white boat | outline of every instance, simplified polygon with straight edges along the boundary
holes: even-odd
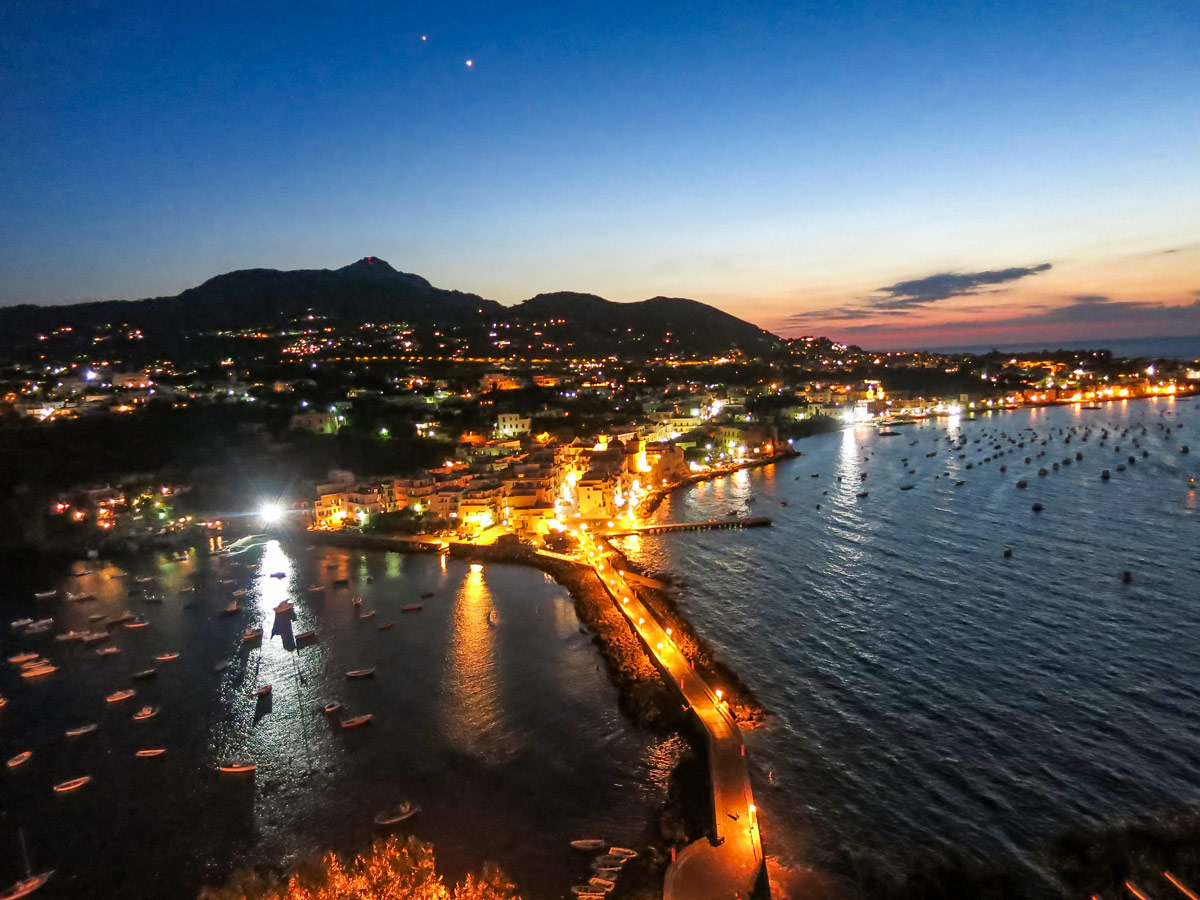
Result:
[[[34,624],[34,620],[31,618],[23,618],[21,619],[15,620],[10,623],[10,628],[13,630],[20,630]]]
[[[579,839],[570,842],[570,846],[574,849],[588,852],[598,850],[606,846],[607,842],[601,839]]]
[[[57,596],[57,590],[48,590],[50,591],[35,592],[34,597],[39,600],[44,599],[49,599]]]
[[[412,817],[421,811],[421,806],[406,801],[394,809],[382,811],[376,815],[374,820],[377,825],[387,826],[393,825]]]

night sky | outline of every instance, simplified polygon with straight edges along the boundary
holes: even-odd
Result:
[[[0,304],[169,295],[232,268],[334,268],[372,254],[438,284],[513,303],[542,291],[577,290],[628,301],[661,294],[701,299],[783,334],[820,334],[877,347],[1200,333],[1200,2],[1180,2],[752,3],[108,3],[34,1],[0,7]]]

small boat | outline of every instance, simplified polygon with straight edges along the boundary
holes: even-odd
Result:
[[[6,697],[0,696],[0,710],[7,706],[8,700]]]
[[[31,875],[17,882],[0,896],[0,900],[18,900],[31,894],[42,887],[54,873],[54,869],[37,875]]]
[[[110,636],[107,630],[102,631],[94,631],[85,633],[82,639],[83,643],[88,644],[95,643],[108,640]]]
[[[26,662],[32,661],[39,658],[39,654],[32,652],[24,652],[8,658],[8,661],[15,665],[20,665]]]
[[[244,588],[233,591],[231,596],[236,597],[243,597],[248,594],[248,590]]]
[[[156,579],[155,576],[139,576],[135,578],[135,582],[139,584],[153,583]]]
[[[274,607],[274,612],[278,615],[290,613],[294,610],[294,606],[291,602],[283,601]]]
[[[373,676],[375,671],[375,667],[371,667],[369,668],[350,670],[346,672],[346,677],[350,679],[363,678]]]
[[[22,677],[28,679],[48,675],[56,671],[58,667],[47,663],[22,671]]]
[[[393,825],[412,817],[421,811],[421,806],[406,801],[394,809],[382,811],[375,816],[374,820],[377,825],[386,826]]]
[[[602,889],[607,893],[615,888],[615,882],[598,876],[594,876],[589,879],[589,884]]]
[[[156,677],[157,673],[156,669],[150,668],[152,669],[141,670],[132,674],[131,677],[134,680],[143,680]]]
[[[381,624],[377,626],[377,630],[387,630],[393,627],[394,623],[390,621]]]
[[[59,642],[78,642],[84,640],[85,633],[72,630],[69,631],[55,635],[55,640]]]
[[[133,614],[128,611],[124,611],[117,615],[108,617],[106,620],[107,625],[112,626],[121,624],[129,621],[133,619]]]
[[[135,756],[139,758],[150,758],[162,756],[166,753],[166,748],[150,748],[135,751]]]
[[[11,769],[16,768],[24,764],[32,757],[33,752],[28,750],[22,752],[11,758],[7,762],[7,766]]]
[[[286,572],[274,572],[276,573],[271,573],[270,577],[278,579],[282,579],[286,577]]]
[[[332,714],[338,711],[342,708],[342,703],[335,701],[328,704],[324,707],[324,712],[327,714]]]
[[[590,865],[593,870],[604,868],[611,868],[623,866],[625,861],[625,857],[609,854],[598,856]]]
[[[257,695],[260,697],[267,697],[272,693],[273,687],[271,684],[266,684],[257,689]]]
[[[909,483],[900,486],[900,491],[905,491],[912,490],[916,485]]]
[[[34,659],[21,663],[21,669],[25,671],[49,664],[49,662],[39,656],[35,656]]]
[[[638,851],[628,848],[614,846],[609,848],[608,855],[628,859],[636,858],[638,855]]]
[[[219,766],[219,771],[223,773],[236,774],[253,773],[256,769],[256,764],[245,762],[233,762]]]
[[[365,714],[341,720],[340,725],[342,729],[349,729],[365,725],[370,723],[373,717],[373,714]]]
[[[579,839],[570,842],[570,846],[574,849],[587,852],[598,850],[606,846],[608,842],[601,839]]]
[[[605,896],[604,892],[598,889],[593,885],[587,884],[585,885],[574,885],[569,889],[581,900],[598,900]]]
[[[419,604],[409,604],[401,607],[401,612],[414,612],[419,611],[423,609],[423,605]]]
[[[219,615],[224,616],[229,616],[237,614],[242,610],[240,606],[236,601],[229,604],[220,611]]]
[[[861,491],[856,494],[856,497],[862,499],[860,498],[865,498],[869,495],[867,491]]]
[[[44,599],[51,599],[57,595],[57,590],[48,590],[50,591],[36,592],[35,591],[34,598],[39,600]]]
[[[247,643],[252,643],[256,641],[260,641],[263,635],[263,629],[259,628],[247,628],[243,634],[243,641]]]
[[[98,723],[89,723],[89,724],[66,730],[65,735],[69,738],[81,736],[97,731]]]
[[[299,633],[295,635],[295,639],[296,643],[300,643],[310,641],[316,639],[316,632],[312,630],[308,630]]]
[[[376,612],[375,609],[367,612],[359,614],[358,618],[363,619],[367,619],[375,616]]]
[[[98,648],[95,652],[97,656],[103,657],[120,653],[120,649],[115,646],[105,646],[107,647]]]
[[[105,701],[110,703],[121,702],[134,696],[135,692],[133,689],[125,689],[123,690],[117,691],[107,696]]]
[[[158,714],[160,708],[151,706],[143,706],[138,712],[134,714],[133,719],[136,721],[144,721],[154,717]]]
[[[87,775],[60,783],[53,786],[54,792],[62,794],[76,791],[88,784],[93,780],[91,776]]]
[[[180,594],[185,594],[192,593],[196,590],[194,586],[189,586],[179,589],[178,592]]]
[[[156,655],[155,659],[160,662],[171,661],[177,659],[181,655],[177,652],[170,652],[162,654]]]
[[[34,624],[34,620],[31,618],[23,618],[10,622],[10,628],[13,630],[19,630]]]
[[[317,584],[312,584],[306,589],[310,593],[318,593],[324,591],[324,586]]]
[[[149,624],[148,621],[140,617],[137,617],[125,622],[123,626],[127,629],[139,629],[144,628]]]

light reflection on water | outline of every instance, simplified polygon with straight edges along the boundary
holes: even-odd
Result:
[[[757,495],[752,513],[774,517],[771,529],[643,537],[624,545],[635,562],[685,577],[684,610],[774,713],[768,726],[746,738],[769,852],[805,863],[815,848],[878,851],[894,862],[928,849],[967,851],[1036,868],[1039,842],[1065,828],[1200,800],[1200,760],[1189,702],[1200,679],[1200,658],[1180,636],[1200,630],[1197,491],[1187,489],[1188,475],[1200,475],[1200,404],[1160,401],[1114,404],[1093,412],[1067,407],[1042,408],[976,420],[953,419],[900,428],[893,438],[854,428],[796,443],[805,456],[737,480],[727,478],[671,495],[657,513],[662,520],[688,521],[722,516],[747,490]],[[1039,478],[1036,471],[1070,456],[1072,463]],[[950,451],[945,437],[967,436],[966,449]],[[998,440],[1009,453],[985,463]],[[1003,432],[1026,441],[1021,450],[999,437]],[[1115,470],[1130,454],[1138,457],[1123,473]],[[1100,447],[1101,426],[1110,426],[1110,439]],[[1132,584],[1122,584],[1121,570],[1133,570]]]
[[[533,896],[555,897],[580,878],[580,860],[566,842],[595,833],[637,847],[662,796],[659,741],[632,728],[617,712],[616,697],[563,589],[535,570],[493,564],[476,574],[460,561],[438,557],[290,547],[274,542],[229,557],[147,558],[124,563],[131,576],[154,574],[158,582],[144,587],[108,568],[62,582],[65,588],[97,594],[95,602],[48,604],[66,627],[87,628],[89,614],[113,615],[125,608],[150,620],[147,629],[112,631],[119,655],[101,659],[86,645],[48,643],[42,648],[61,668],[45,685],[23,684],[7,664],[0,671],[0,692],[11,700],[0,722],[0,753],[34,749],[36,762],[7,784],[7,797],[26,828],[35,860],[58,866],[62,896],[191,899],[200,883],[221,881],[234,865],[282,864],[328,848],[354,850],[376,835],[371,818],[382,808],[410,798],[424,807],[411,829],[437,845],[439,861],[452,878],[490,858],[503,864]],[[137,701],[161,706],[159,717],[133,728],[129,711],[103,703],[105,694],[129,684],[130,673],[155,666],[159,676],[137,684]],[[18,618],[49,579],[45,571],[32,570],[0,586],[0,602]],[[344,732],[322,709],[336,699],[348,714],[373,713],[372,725]],[[66,802],[49,794],[51,782],[90,772],[96,782]],[[239,758],[258,764],[254,778],[217,776],[215,766]],[[102,727],[86,741],[64,744],[63,730],[96,719]],[[133,764],[134,748],[167,746],[159,765]],[[219,614],[241,587],[247,590],[241,615]],[[295,604],[295,622],[276,618],[273,608],[284,599]],[[377,666],[375,678],[347,681],[347,669]],[[316,630],[317,642],[295,647],[292,630]],[[242,632],[251,626],[264,628],[261,646],[244,643]],[[375,617],[361,619],[351,599],[358,594]],[[20,870],[0,840],[0,866]],[[156,664],[154,654],[179,650],[179,660]],[[12,635],[0,628],[3,651],[15,653]],[[401,605],[422,602],[421,612],[401,613]],[[256,690],[268,682],[274,689],[266,700]]]

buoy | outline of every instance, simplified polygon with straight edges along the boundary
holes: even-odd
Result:
[[[1013,556],[1013,552],[1011,548],[1006,548],[1003,554],[1005,558],[1010,558]]]
[[[1032,507],[1033,512],[1039,512],[1043,510],[1043,505],[1039,502],[1035,502]]]

